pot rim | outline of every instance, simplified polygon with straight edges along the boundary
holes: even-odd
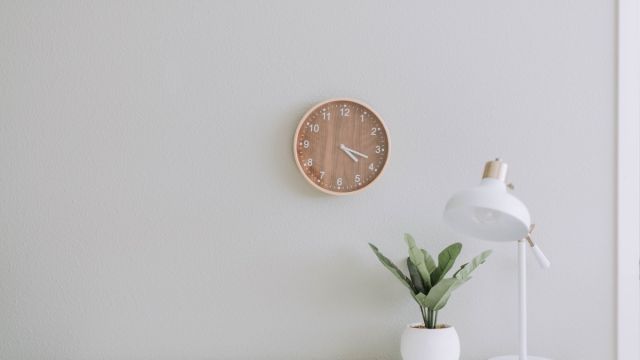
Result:
[[[424,322],[417,322],[415,323],[411,323],[406,326],[407,328],[421,331],[422,330],[437,331],[442,330],[446,330],[455,329],[455,327],[451,325],[447,324],[439,324],[436,326],[441,326],[434,329],[430,329],[425,327],[417,327],[420,326],[424,326]]]

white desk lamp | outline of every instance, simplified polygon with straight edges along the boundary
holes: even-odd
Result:
[[[456,193],[448,202],[445,208],[444,215],[445,222],[454,230],[464,235],[485,240],[505,242],[510,241],[518,241],[519,281],[519,355],[515,355],[495,357],[489,360],[550,360],[544,358],[527,355],[527,315],[526,292],[526,243],[530,245],[541,267],[550,268],[550,263],[538,246],[532,241],[531,236],[534,226],[531,222],[529,212],[525,205],[507,190],[512,187],[506,184],[507,164],[498,159],[486,163],[482,180],[479,186]]]

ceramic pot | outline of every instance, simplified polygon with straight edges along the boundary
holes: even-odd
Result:
[[[442,328],[434,329],[419,328],[423,323],[408,325],[404,331],[401,338],[401,354],[403,360],[459,360],[460,354],[460,344],[458,335],[454,327],[448,326]]]

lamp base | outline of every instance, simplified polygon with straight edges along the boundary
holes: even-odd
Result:
[[[517,355],[505,355],[507,356],[503,356],[493,357],[488,360],[520,360],[520,357]],[[551,360],[551,359],[535,356],[527,356],[527,360]]]

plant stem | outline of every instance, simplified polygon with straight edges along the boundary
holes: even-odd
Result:
[[[428,314],[427,318],[427,322],[425,325],[425,327],[429,329],[433,329],[433,313],[434,313],[431,309],[427,309],[427,314]]]
[[[422,317],[425,327],[427,326],[427,317],[424,309],[421,305],[420,308],[420,309],[422,316]]]
[[[434,311],[433,322],[433,327],[434,329],[437,328],[437,321],[438,311]]]

